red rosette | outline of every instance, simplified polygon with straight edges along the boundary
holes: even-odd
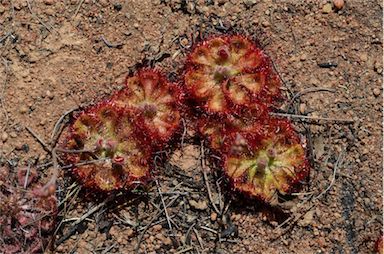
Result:
[[[113,100],[108,100],[89,107],[77,115],[69,128],[69,134],[63,147],[66,161],[74,165],[72,171],[82,184],[86,187],[106,192],[124,188],[131,189],[139,183],[145,183],[149,175],[151,156],[151,147],[146,139],[138,131],[135,126],[133,112],[126,108],[118,107]]]
[[[166,78],[160,71],[153,69],[141,69],[132,76],[127,77],[126,82],[126,88],[115,94],[112,100],[118,107],[127,108],[133,111],[135,115],[135,124],[145,135],[151,142],[156,141],[155,143],[167,143],[171,138],[180,126],[181,115],[180,110],[183,99],[183,93],[179,85],[170,82]]]
[[[226,35],[213,37],[203,41],[195,46],[188,57],[184,77],[184,86],[188,95],[205,111],[212,114],[227,114],[239,106],[251,107],[255,104],[262,104],[270,106],[280,95],[280,81],[277,75],[273,70],[272,63],[259,47],[254,42],[243,36],[239,35]]]
[[[308,175],[309,171],[309,165],[305,155],[305,149],[301,143],[299,138],[288,121],[279,119],[269,119],[252,131],[232,134],[230,141],[225,149],[225,153],[223,156],[223,169],[233,185],[234,189],[264,201],[268,202],[275,198],[277,193],[284,194],[289,194],[292,189],[296,185]]]

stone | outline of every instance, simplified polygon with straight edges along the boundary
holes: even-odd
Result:
[[[1,139],[4,144],[6,142],[8,138],[8,134],[5,132],[3,132],[1,136]]]
[[[344,0],[333,0],[333,3],[336,10],[341,10],[344,6]]]
[[[380,89],[376,88],[374,88],[373,91],[374,96],[378,97],[381,93]]]
[[[28,107],[26,105],[22,105],[19,110],[20,113],[23,114],[27,113],[28,111]]]
[[[306,104],[305,103],[301,103],[299,106],[299,111],[301,114],[305,114],[306,110]]]
[[[197,201],[192,199],[193,200],[189,200],[189,203],[191,207],[197,210],[206,210],[208,207],[208,205],[206,201],[205,200],[201,200]]]
[[[307,212],[303,217],[303,219],[298,222],[298,225],[304,227],[309,225],[312,224],[315,211],[316,210],[311,210]]]
[[[324,5],[322,9],[322,13],[327,14],[331,13],[332,11],[332,5],[329,3],[328,3]]]

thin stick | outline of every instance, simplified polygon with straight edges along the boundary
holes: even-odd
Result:
[[[105,200],[101,203],[100,203],[92,208],[86,213],[84,214],[74,222],[73,221],[72,226],[75,226],[83,221],[91,215],[97,211],[104,206],[115,197],[115,195],[111,195]]]
[[[72,19],[76,17],[84,1],[85,0],[80,0],[78,5],[77,6],[76,10],[73,16],[72,15]]]
[[[114,44],[109,41],[102,35],[101,37],[100,35],[100,38],[104,43],[107,47],[112,48],[118,48],[122,46],[124,44],[118,43],[116,43]]]
[[[189,247],[188,247],[175,253],[176,254],[181,254],[189,251],[193,249],[193,247],[191,246]]]
[[[328,88],[320,87],[313,87],[311,88],[305,89],[295,94],[292,98],[289,103],[290,104],[296,99],[300,97],[305,94],[313,92],[319,92],[321,91],[335,93],[336,91],[337,90]]]
[[[81,186],[76,186],[73,190],[66,194],[66,195],[63,200],[62,199],[58,205],[58,207],[65,203],[67,200],[73,196],[76,197],[81,189]]]
[[[7,39],[11,34],[12,36],[12,32],[10,31],[8,32],[1,38],[0,39],[0,43],[1,43]]]
[[[2,88],[1,87],[0,101],[3,112],[5,116],[6,122],[8,125],[9,118],[8,113],[4,105],[4,94],[7,84],[9,76],[9,68],[8,61],[2,57],[2,58],[4,65],[5,76],[4,77],[4,82]]]
[[[283,222],[277,226],[274,230],[276,231],[280,228],[282,227],[294,218],[295,217],[291,216],[289,217]]]
[[[315,117],[300,115],[283,113],[279,113],[271,112],[270,115],[276,116],[280,116],[285,117],[302,119],[315,120],[321,120],[335,122],[350,124],[350,123],[354,123],[354,120],[343,119],[333,118]]]
[[[166,207],[164,200],[160,187],[158,180],[157,179],[155,180],[158,192],[164,209],[164,211],[167,221],[169,229],[172,231],[172,227],[168,213],[167,209],[167,205]]]
[[[41,144],[44,149],[45,150],[50,153],[52,152],[52,148],[43,141],[32,129],[26,126],[27,127],[25,127],[28,132]]]
[[[204,226],[200,226],[200,228],[213,233],[215,234],[219,233],[217,231],[208,227]]]
[[[57,153],[58,152],[67,153],[94,153],[95,151],[96,150],[92,150],[80,149],[81,150],[69,149],[70,150],[66,149],[56,148]]]
[[[33,17],[37,19],[41,25],[43,25],[50,33],[52,29],[52,27],[50,27],[43,22],[32,10],[29,0],[27,0],[28,9],[29,9]]]
[[[196,228],[193,228],[193,230],[195,234],[200,246],[202,250],[204,250],[203,243],[202,239]]]
[[[154,222],[149,226],[151,227],[162,223],[166,221],[166,219],[162,219],[160,220],[159,220],[155,222]],[[142,231],[145,227],[146,226],[139,228],[138,231]],[[172,219],[176,217],[176,215],[172,215],[171,217],[170,215],[170,219]],[[126,222],[124,223],[129,225],[129,223]],[[121,218],[120,219],[121,221]]]
[[[314,191],[309,191],[311,192],[304,192],[292,193],[289,195],[297,196],[299,196],[304,195],[302,196],[307,195],[313,195],[314,193]]]
[[[71,109],[63,114],[61,116],[55,124],[55,125],[52,132],[51,137],[52,142],[51,140],[53,146],[55,145],[58,137],[57,136],[59,133],[59,129],[65,117],[73,112],[79,108],[77,107],[72,109]]]
[[[327,188],[324,190],[318,195],[313,199],[317,199],[319,198],[327,192],[328,192],[333,185],[335,181],[337,171],[339,167],[342,162],[342,159],[344,155],[345,149],[339,154],[339,156],[335,164],[333,172],[331,181]]]
[[[54,148],[51,153],[52,155],[53,166],[53,170],[52,175],[50,179],[40,190],[42,195],[47,195],[52,193],[50,193],[51,189],[51,186],[55,186],[56,188],[56,182],[59,175],[59,167],[58,158],[56,152],[56,148]]]
[[[143,238],[145,233],[148,229],[159,216],[164,212],[164,208],[156,214],[145,227],[140,235],[139,235],[137,243],[135,247],[135,253],[138,253],[139,251],[140,246],[142,239]],[[176,197],[169,202],[166,206],[167,207],[171,206],[180,196],[181,195],[177,195]]]
[[[224,205],[222,201],[222,197],[221,190],[219,182],[220,179],[219,178],[216,182],[216,187],[218,191],[219,201],[219,207],[222,215],[224,209]]]
[[[219,210],[216,206],[214,202],[213,201],[212,195],[209,184],[207,173],[205,169],[206,167],[204,160],[205,160],[204,149],[203,142],[201,142],[201,166],[204,180],[207,190],[208,193],[208,197],[214,209],[219,216],[221,214]]]
[[[184,140],[187,132],[186,123],[184,119],[185,118],[180,119],[182,120],[183,126],[183,133],[181,139],[181,146],[183,149],[184,145]]]
[[[24,189],[26,189],[28,182],[28,178],[30,173],[30,169],[31,169],[30,165],[28,163],[27,172],[25,177],[24,186],[23,185]]]
[[[105,254],[110,253],[108,252],[118,244],[116,243],[115,243],[110,246],[105,248],[101,253],[101,254]]]
[[[105,161],[109,159],[107,158],[102,158],[100,159],[91,160],[87,161],[83,161],[78,163],[70,164],[59,167],[59,169],[69,169],[75,167],[82,166],[95,163]]]
[[[190,237],[191,231],[196,224],[197,223],[193,223],[188,229],[185,235],[187,240],[188,239],[189,239],[189,243],[192,244],[192,241]]]

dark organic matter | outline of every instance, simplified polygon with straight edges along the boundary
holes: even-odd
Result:
[[[56,225],[57,207],[57,202],[54,189],[43,195],[40,194],[43,186],[35,168],[29,168],[25,167],[17,168],[15,174],[11,173],[9,167],[0,167],[0,252],[8,254],[19,253],[42,253],[48,242],[49,235]]]

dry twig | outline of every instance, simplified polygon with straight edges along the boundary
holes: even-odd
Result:
[[[311,87],[313,88],[308,88],[301,91],[295,94],[292,98],[288,104],[288,105],[292,104],[295,100],[296,99],[300,97],[305,94],[313,92],[318,92],[322,91],[334,93],[337,91],[334,89],[327,88],[321,87]]]
[[[157,179],[155,180],[157,188],[161,201],[167,221],[169,229],[172,230],[172,227],[169,215],[168,216],[167,206],[165,204],[164,200],[160,187],[158,180]]]
[[[6,59],[2,58],[4,65],[5,70],[4,68],[5,73],[4,77],[4,81],[3,85],[1,89],[0,98],[0,103],[4,114],[6,121],[7,124],[9,120],[8,113],[5,107],[4,102],[4,95],[8,80],[9,76],[9,69],[8,62]]]
[[[212,195],[210,187],[206,170],[205,160],[204,147],[203,142],[201,142],[201,155],[200,157],[201,161],[201,165],[204,181],[207,189],[208,195],[208,197],[215,211],[218,215],[221,215],[221,213],[213,201]]]
[[[271,112],[269,115],[286,117],[295,119],[296,118],[301,120],[305,119],[308,120],[323,121],[327,121],[341,123],[349,124],[354,123],[354,120],[344,119],[332,118],[316,117],[300,115],[284,113],[279,113]]]
[[[28,9],[29,9],[33,17],[38,20],[38,22],[42,25],[50,32],[54,29],[53,28],[44,23],[33,11],[30,3],[29,0],[27,0]]]
[[[76,10],[73,16],[72,15],[72,19],[76,17],[84,1],[85,0],[80,0],[78,5],[77,6]]]
[[[337,171],[340,166],[342,162],[343,157],[345,152],[345,148],[339,155],[337,160],[334,166],[332,177],[331,181],[327,188],[324,190],[318,195],[314,198],[315,200],[318,199],[327,192],[328,192],[333,185],[335,181],[336,177],[336,175]]]
[[[135,247],[135,253],[139,253],[140,245],[145,233],[148,229],[149,227],[153,225],[153,223],[165,210],[164,208],[156,214],[145,227],[141,233],[138,238],[137,243]],[[164,207],[168,207],[172,205],[180,196],[181,195],[177,195]]]

